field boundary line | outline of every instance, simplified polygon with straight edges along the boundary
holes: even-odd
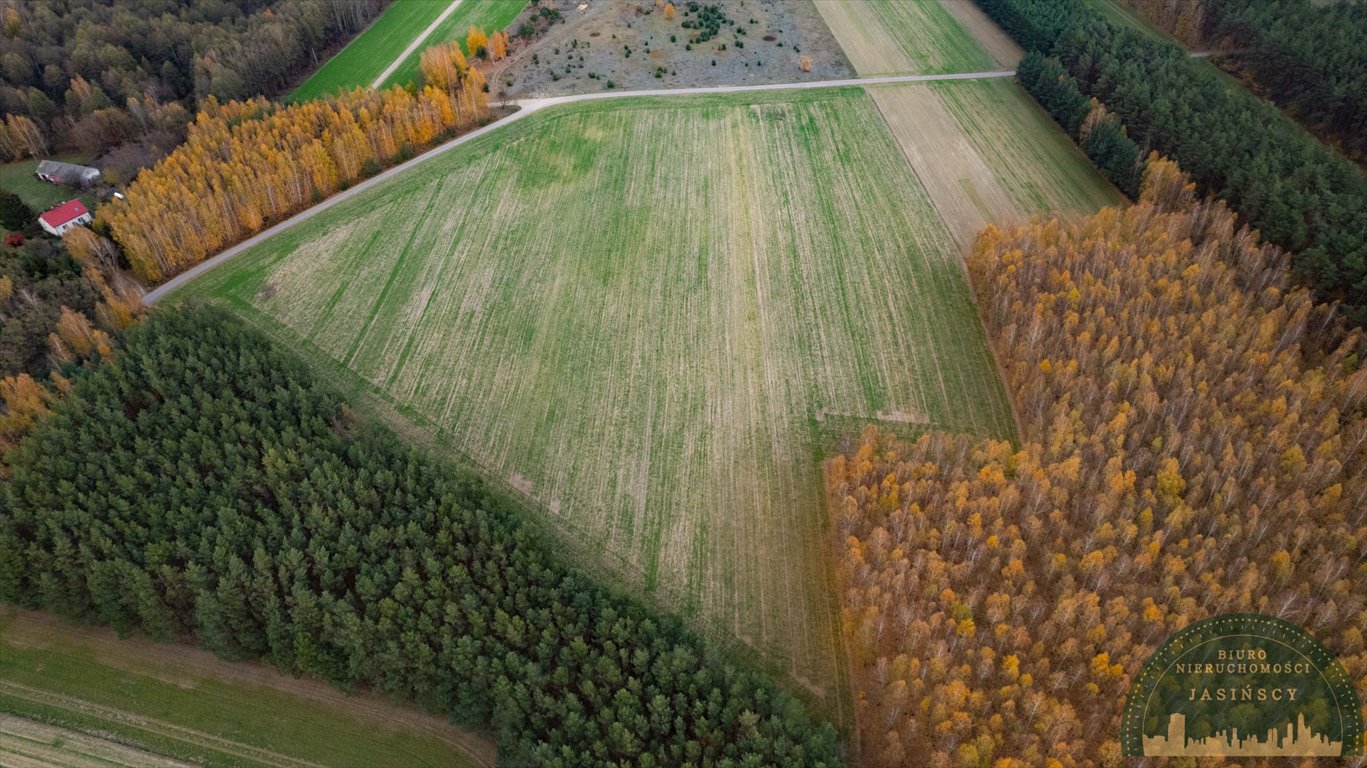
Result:
[[[305,768],[326,768],[319,764],[211,734],[78,698],[55,693],[7,680],[0,680],[0,691],[32,702],[88,714],[127,724],[133,727],[190,744],[200,744],[217,751],[258,762],[283,766],[301,766]]]
[[[473,731],[466,731],[445,715],[434,715],[416,707],[394,710],[370,688],[348,693],[320,679],[307,676],[296,677],[262,661],[227,661],[199,647],[180,643],[162,644],[145,637],[128,639],[121,638],[109,627],[73,626],[54,614],[0,605],[0,620],[17,617],[20,625],[4,624],[0,629],[0,646],[45,652],[63,659],[80,659],[74,652],[57,648],[41,635],[33,636],[33,627],[60,632],[87,650],[112,642],[137,643],[137,647],[123,647],[122,653],[140,662],[154,658],[209,681],[262,689],[319,704],[349,716],[359,715],[425,733],[461,752],[478,768],[493,768],[496,755],[495,745]],[[161,682],[168,682],[149,672],[98,659],[93,663],[124,673],[150,677]],[[23,684],[0,676],[0,687],[8,682]],[[443,726],[452,726],[449,734]]]
[[[917,185],[921,188],[935,213],[937,218],[961,253],[966,253],[971,243],[967,244],[960,242],[958,235],[949,225],[946,213],[941,209],[940,204],[932,194],[924,181],[918,168],[904,145],[896,140],[895,134],[893,138],[899,152],[907,164]],[[878,115],[892,134],[892,121],[881,103],[870,94],[870,98]]]
[[[992,70],[983,72],[930,75],[909,75],[734,86],[726,86],[630,91],[611,91],[507,102],[520,107],[517,111],[473,131],[463,134],[334,195],[199,263],[149,291],[143,297],[143,304],[152,305],[203,273],[281,233],[327,210],[388,181],[408,170],[458,147],[551,106],[597,100],[700,95],[868,86],[886,84],[983,79],[1013,77],[1015,70]]]
[[[56,759],[63,753],[70,756],[70,765],[95,765],[125,768],[193,768],[194,764],[184,760],[167,756],[112,738],[110,734],[94,734],[75,728],[56,725],[31,718],[0,711],[0,737],[5,738],[0,750],[0,762],[7,755],[16,755],[29,761],[23,764],[45,766]]]
[[[463,0],[452,0],[448,7],[411,42],[398,56],[369,86],[373,89],[380,89],[383,84],[403,63],[445,20],[451,16]]]

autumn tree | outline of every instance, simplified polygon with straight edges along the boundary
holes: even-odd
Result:
[[[489,38],[482,28],[470,25],[466,39],[466,50],[470,56],[484,58],[488,56],[489,50]]]
[[[500,60],[506,56],[509,40],[509,38],[506,32],[496,32],[489,36],[488,50],[490,59],[494,61]]]
[[[22,115],[8,114],[4,120],[4,131],[0,138],[0,152],[4,152],[4,159],[10,160],[26,157],[38,158],[48,155],[48,142],[43,132],[31,118]]]
[[[663,8],[663,12],[665,20],[674,20],[676,13],[675,5],[671,2],[666,2]]]
[[[423,55],[424,77],[432,80],[417,93],[397,86],[381,91],[360,89],[334,98],[284,105],[264,100],[219,103],[211,98],[189,129],[185,143],[157,165],[142,172],[125,193],[125,198],[100,207],[96,221],[108,226],[139,278],[152,283],[163,279],[360,179],[369,166],[382,167],[396,162],[402,153],[426,146],[445,135],[487,120],[489,109],[482,76],[453,51],[453,43],[440,54]]]
[[[113,352],[113,343],[108,334],[94,326],[85,315],[62,306],[60,318],[53,333],[48,336],[53,359],[60,364],[69,364],[83,358],[87,358],[97,354],[103,359],[107,359]]]
[[[29,433],[38,420],[50,413],[50,406],[55,396],[26,372],[15,376],[0,378],[0,402],[5,406],[0,416],[0,457],[4,456],[18,444],[20,438]],[[4,462],[0,462],[0,476],[9,476]]]
[[[1120,710],[1132,677],[1162,640],[1189,623],[1223,612],[1263,612],[1301,624],[1338,651],[1351,679],[1367,682],[1367,654],[1360,625],[1367,608],[1367,372],[1359,363],[1367,346],[1360,332],[1345,332],[1332,305],[1319,304],[1293,283],[1285,253],[1263,243],[1220,203],[1196,200],[1190,181],[1169,161],[1153,156],[1138,204],[1076,219],[1045,218],[980,235],[968,263],[978,303],[1020,419],[1020,444],[933,431],[909,443],[874,427],[825,466],[836,537],[842,626],[854,671],[863,752],[873,765],[1116,765]]]

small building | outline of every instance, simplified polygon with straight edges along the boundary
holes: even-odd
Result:
[[[71,200],[45,212],[39,216],[39,221],[43,229],[53,235],[60,236],[73,227],[86,225],[92,222],[93,216],[80,200]]]
[[[84,188],[90,186],[100,178],[100,172],[97,168],[50,160],[42,160],[34,173],[40,179],[51,183]]]

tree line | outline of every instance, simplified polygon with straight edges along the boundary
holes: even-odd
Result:
[[[1193,621],[1227,612],[1264,612],[1306,627],[1336,653],[1360,688],[1367,679],[1363,619],[1367,606],[1367,376],[1360,362],[1367,345],[1360,331],[1344,333],[1334,311],[1291,282],[1284,252],[1264,244],[1219,202],[1197,201],[1194,188],[1171,162],[1152,158],[1139,203],[1076,220],[1040,219],[1002,231],[989,227],[976,243],[968,264],[991,343],[1002,363],[1020,421],[1022,445],[935,432],[908,443],[870,426],[856,445],[827,463],[828,485],[837,525],[840,596],[866,758],[878,766],[1118,766],[1121,707],[1133,677],[1164,638]]]
[[[112,361],[87,373],[15,452],[0,508],[0,600],[175,641],[191,637],[227,659],[263,659],[288,672],[312,674],[346,689],[364,688],[413,702],[495,736],[503,766],[832,766],[842,764],[835,730],[810,719],[797,701],[765,680],[709,652],[676,618],[651,614],[631,599],[605,589],[563,561],[542,537],[520,521],[512,504],[474,479],[400,445],[391,435],[363,422],[298,363],[221,309],[182,307],[154,313],[127,333],[125,347]]]
[[[0,225],[19,231],[9,233],[0,247],[0,478],[7,476],[7,455],[70,387],[70,382],[85,368],[109,359],[118,348],[117,336],[134,322],[141,310],[140,289],[120,271],[115,245],[85,228],[71,229],[62,240],[30,236],[37,231],[31,210],[13,194],[0,190]]]
[[[157,283],[228,247],[451,134],[488,121],[490,113],[482,75],[466,63],[457,46],[443,46],[444,55],[423,55],[424,76],[444,87],[428,85],[415,92],[396,85],[382,92],[359,88],[348,94],[291,105],[255,99],[221,104],[210,96],[189,130],[185,143],[141,175],[125,191],[125,199],[108,202],[97,211],[96,226],[107,226],[139,279]]]
[[[1043,56],[1037,50],[1025,53],[1017,66],[1016,79],[1077,143],[1102,174],[1131,199],[1138,197],[1144,170],[1144,160],[1138,145],[1130,139],[1124,125],[1098,101],[1083,94],[1076,81],[1063,68],[1057,59]]]
[[[1367,30],[1367,3],[1357,0],[1328,3],[1296,0],[1126,0],[1144,16],[1188,45],[1214,48],[1218,55],[1212,58],[1221,67],[1249,78],[1256,90],[1287,110],[1318,134],[1335,143],[1359,162],[1367,161],[1367,44],[1363,30]]]
[[[1176,160],[1204,191],[1226,200],[1245,222],[1259,230],[1266,239],[1293,252],[1295,269],[1319,291],[1320,298],[1341,300],[1357,325],[1367,319],[1367,173],[1323,144],[1273,106],[1238,87],[1176,46],[1112,24],[1081,0],[977,0],[984,10],[1027,49],[1055,57],[1083,95],[1095,98],[1121,122],[1142,153],[1155,149]]]
[[[318,64],[325,51],[362,29],[382,8],[385,0],[112,0],[65,0],[56,4],[3,0],[0,8],[0,111],[32,121],[51,149],[66,148],[94,154],[125,143],[143,143],[153,155],[164,154],[178,143],[191,114],[209,97],[225,101],[279,93],[303,68]]]

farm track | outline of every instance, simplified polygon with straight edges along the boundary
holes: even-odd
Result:
[[[0,679],[0,692],[26,701],[121,723],[147,733],[193,745],[200,745],[216,751],[249,761],[282,768],[326,768],[319,764],[181,726],[118,709]]]
[[[0,712],[0,765],[14,768],[192,768],[192,764],[154,754],[113,740]]]
[[[975,80],[1014,77],[1015,71],[1007,70],[929,75],[906,75],[770,84],[629,91],[616,91],[519,100],[508,103],[519,107],[518,111],[472,132],[462,135],[333,196],[204,261],[148,292],[142,299],[145,304],[153,304],[209,270],[277,235],[293,228],[319,214],[460,146],[552,106],[602,100],[834,88],[922,82]]]
[[[454,13],[461,4],[462,0],[452,0],[448,7],[419,34],[413,40],[374,81],[370,84],[370,88],[381,88],[385,82],[427,39],[442,23]]]
[[[249,691],[259,689],[285,695],[295,702],[338,713],[370,729],[392,728],[424,734],[457,752],[473,767],[490,768],[496,764],[497,753],[492,742],[461,729],[444,717],[430,714],[410,705],[395,705],[374,694],[347,693],[321,680],[287,674],[261,662],[226,661],[203,649],[184,644],[156,642],[141,636],[121,637],[111,628],[74,625],[51,614],[0,605],[0,633],[0,655],[11,650],[42,652],[77,664],[86,658],[80,654],[91,653],[90,662],[99,667],[137,678],[147,677],[162,683],[188,688],[212,681]],[[0,676],[0,692],[6,692],[4,686],[15,685],[32,687],[21,681]],[[66,690],[65,695],[75,701],[85,701],[80,690]],[[30,695],[10,694],[45,705]]]

